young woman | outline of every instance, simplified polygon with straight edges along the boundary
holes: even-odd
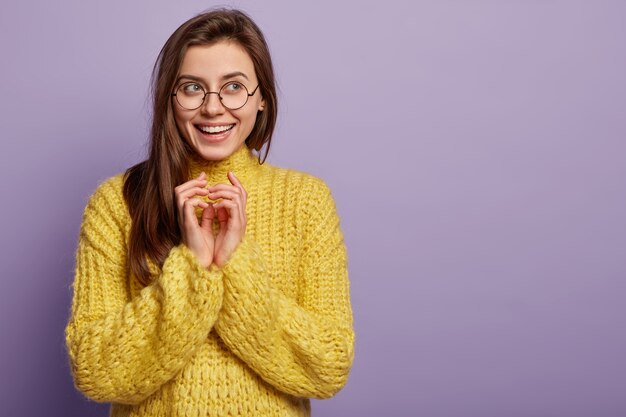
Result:
[[[271,58],[262,33],[249,17],[238,10],[214,10],[187,21],[171,35],[159,55],[153,77],[154,108],[149,158],[101,184],[89,200],[83,218],[77,252],[72,311],[65,335],[75,386],[93,400],[111,402],[111,416],[309,416],[311,398],[329,398],[345,385],[352,362],[354,341],[345,248],[332,195],[321,179],[296,171],[277,168],[259,160],[263,145],[268,150],[278,111]]]

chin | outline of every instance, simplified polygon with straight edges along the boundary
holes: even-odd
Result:
[[[198,147],[194,146],[197,154],[203,159],[209,161],[218,161],[226,159],[238,150],[241,146],[245,146],[242,142],[241,144],[233,146],[229,144],[222,144],[222,146],[202,146]]]

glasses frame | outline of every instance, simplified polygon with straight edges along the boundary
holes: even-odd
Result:
[[[243,83],[236,81],[230,81],[223,84],[217,92],[213,91],[206,91],[204,87],[200,83],[192,81],[188,81],[182,83],[177,86],[175,92],[170,95],[175,97],[178,105],[187,110],[196,110],[204,105],[207,95],[212,94],[217,94],[220,100],[221,105],[225,108],[229,110],[236,110],[240,109],[246,105],[250,97],[254,95],[259,88],[260,84],[258,84],[252,92],[253,93],[248,93],[248,89]],[[177,94],[178,90],[185,84],[197,84],[205,93],[202,98],[202,102],[196,107],[191,109],[186,107],[182,105],[178,99]],[[235,108],[227,107],[223,102],[223,98],[221,92],[225,87],[232,83],[236,83],[242,86],[246,92],[246,99],[244,103],[240,106]]]

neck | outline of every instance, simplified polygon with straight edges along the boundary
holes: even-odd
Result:
[[[201,172],[205,172],[207,181],[211,185],[218,183],[229,183],[227,176],[228,171],[232,171],[239,180],[245,185],[248,179],[253,178],[256,171],[260,166],[256,155],[251,152],[244,144],[232,154],[223,160],[213,161],[205,160],[198,156],[191,158],[189,164],[190,174],[190,178],[196,178]]]

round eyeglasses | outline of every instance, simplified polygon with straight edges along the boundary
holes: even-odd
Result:
[[[218,92],[207,91],[199,84],[195,82],[186,82],[178,86],[175,93],[172,93],[179,105],[185,109],[190,110],[195,110],[202,106],[208,94],[217,94],[223,106],[230,110],[236,110],[242,108],[247,102],[249,97],[253,96],[257,90],[260,84],[249,94],[246,86],[238,82],[230,81],[223,85]]]

